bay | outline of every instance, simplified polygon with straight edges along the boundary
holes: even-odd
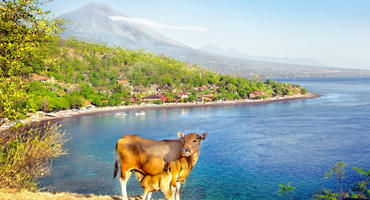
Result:
[[[136,115],[134,111],[128,111],[126,115],[103,114],[60,121],[71,139],[66,145],[70,153],[54,161],[52,175],[41,180],[41,185],[52,191],[121,195],[119,180],[113,179],[114,149],[116,141],[126,134],[135,134],[152,139],[176,139],[178,130],[185,133],[194,132],[199,133],[208,132],[208,137],[201,145],[199,160],[186,182],[181,199],[279,199],[278,193],[279,185],[289,182],[296,188],[293,196],[297,199],[311,199],[313,194],[323,187],[337,189],[336,178],[325,180],[324,173],[337,162],[343,161],[347,164],[345,181],[351,181],[358,178],[352,167],[370,168],[370,79],[362,78],[318,78],[314,79],[295,79],[294,82],[302,85],[310,91],[323,95],[319,98],[300,101],[259,105],[250,105],[146,110],[144,115]],[[128,195],[141,194],[143,190],[132,175],[128,185]],[[153,198],[163,198],[162,193],[156,193]],[[293,81],[286,79],[280,79],[280,81]]]

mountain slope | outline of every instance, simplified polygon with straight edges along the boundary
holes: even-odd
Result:
[[[156,52],[158,49],[175,48],[188,48],[186,46],[171,40],[155,32],[125,21],[119,19],[124,19],[128,17],[112,8],[102,3],[92,2],[78,9],[76,9],[61,16],[63,18],[72,22],[66,25],[66,30],[68,30],[61,35],[65,37],[74,36],[87,40],[107,43],[111,45],[120,45],[130,49],[138,49],[142,48],[147,50]]]
[[[264,61],[234,57],[214,54],[207,51],[197,50],[172,40],[147,28],[134,23],[130,22],[130,18],[116,10],[102,3],[91,3],[60,16],[72,22],[66,25],[66,31],[61,35],[65,38],[73,36],[83,40],[106,43],[111,46],[115,45],[119,45],[129,49],[134,49],[136,50],[143,49],[147,52],[153,52],[157,54],[163,54],[190,63],[201,65],[207,68],[221,73],[244,76],[245,77],[253,77],[256,75],[263,75],[269,77],[279,77],[296,76],[300,77],[321,76],[366,76],[370,75],[370,71],[357,71],[337,68],[321,67],[306,65],[287,64],[268,61]]]
[[[212,44],[207,44],[203,46],[198,49],[201,50],[220,55],[225,55],[225,56],[241,58],[255,60],[271,62],[275,62],[289,64],[305,65],[320,66],[326,66],[326,65],[322,63],[312,59],[304,58],[297,58],[279,57],[275,57],[255,56],[249,55],[247,54],[231,48],[225,49],[221,48],[216,45]]]

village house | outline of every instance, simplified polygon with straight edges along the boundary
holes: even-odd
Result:
[[[162,99],[162,101],[167,103],[168,101],[168,97],[164,96],[160,98],[161,101]]]
[[[117,84],[126,85],[129,83],[127,80],[117,80]]]
[[[199,87],[199,91],[200,89],[201,91],[207,89],[207,87],[206,86],[203,86]]]
[[[83,101],[83,106],[86,107],[92,104],[91,103],[91,102],[87,100]]]
[[[248,98],[251,99],[258,98],[258,97],[263,95],[264,94],[260,91],[256,91],[248,93]]]
[[[143,100],[148,100],[153,101],[158,100],[161,98],[157,95],[149,95],[145,97],[143,97]]]
[[[182,99],[188,99],[188,93],[186,92],[180,92],[182,93],[178,93],[178,97]]]
[[[209,97],[204,97],[206,96],[202,97],[201,96],[201,100],[205,102],[209,102],[213,101],[213,99]]]
[[[37,74],[32,74],[32,76],[31,80],[35,81],[46,82],[50,80],[49,78],[44,76],[40,76]]]
[[[49,77],[51,78],[44,76],[40,76],[37,74],[32,74],[31,80],[34,81],[47,82],[54,83],[56,82],[54,78],[55,77]]]
[[[103,100],[101,100],[101,103],[109,103],[109,100],[107,99]]]
[[[133,98],[133,97],[129,99],[130,103],[137,103],[136,98]]]
[[[160,98],[165,96],[165,93],[163,92],[159,92],[158,91],[157,96],[161,97]]]

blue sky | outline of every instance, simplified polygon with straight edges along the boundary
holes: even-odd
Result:
[[[223,1],[211,0],[158,0],[154,1],[142,0],[103,0],[99,1],[108,4],[126,15],[149,25],[154,30],[172,39],[192,47],[197,48],[208,43],[217,45],[223,48],[232,48],[251,55],[262,56],[300,58],[309,58],[331,66],[353,68],[370,69],[370,1],[366,0],[258,0],[251,1],[245,0],[227,0]],[[89,0],[55,0],[47,6],[57,16],[90,2]]]

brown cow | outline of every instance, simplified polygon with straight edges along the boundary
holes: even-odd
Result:
[[[118,153],[121,169],[120,180],[123,199],[128,199],[127,194],[126,185],[131,175],[131,170],[135,170],[143,174],[152,176],[161,173],[167,169],[169,163],[182,159],[189,157],[192,164],[191,170],[198,158],[200,145],[200,141],[206,138],[207,133],[204,133],[200,136],[194,133],[187,134],[185,137],[183,133],[178,132],[179,140],[166,140],[158,141],[147,139],[134,135],[127,135],[118,140],[116,146],[114,178],[116,177],[118,171],[117,154]],[[185,178],[189,175],[190,171],[184,174],[185,170],[180,170],[184,168],[177,164],[178,165],[174,165],[174,172],[171,171],[172,175],[177,175],[172,177],[171,186],[176,185],[176,193],[178,193],[182,183],[176,182],[178,180],[180,181],[182,177]],[[176,199],[179,199],[179,194],[176,194]],[[183,160],[182,163],[186,163]]]
[[[198,160],[200,144],[200,142],[206,138],[207,134],[208,133],[204,133],[200,136],[196,134],[189,134],[185,137],[183,137],[184,139],[184,146],[182,149],[182,157],[179,159],[168,164],[171,169],[172,177],[171,186],[176,188],[176,190],[174,194],[176,195],[176,200],[180,200],[180,191],[181,183],[185,183],[186,178],[187,178]]]

